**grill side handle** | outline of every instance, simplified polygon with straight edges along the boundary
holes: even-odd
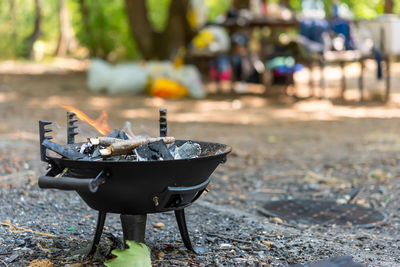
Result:
[[[188,206],[199,198],[201,194],[205,191],[207,186],[210,182],[210,177],[203,182],[199,184],[194,186],[182,187],[176,187],[168,186],[167,188],[160,197],[159,202],[155,206],[159,206],[163,208],[172,208],[170,207],[179,208],[183,208]],[[156,201],[158,202],[158,196]],[[154,197],[153,200],[154,202]]]
[[[99,186],[106,182],[106,177],[108,176],[108,172],[101,171],[95,178],[82,178],[64,177],[60,177],[56,178],[51,176],[43,176],[39,177],[38,184],[40,188],[52,189],[69,190],[74,190],[84,192],[88,192],[93,193],[97,192]]]

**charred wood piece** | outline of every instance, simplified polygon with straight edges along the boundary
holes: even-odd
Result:
[[[136,152],[138,156],[138,159],[143,161],[147,160],[151,161],[160,160],[173,160],[174,158],[171,154],[166,145],[162,140],[147,144],[149,145],[143,145],[136,148]]]
[[[115,138],[124,140],[128,140],[130,139],[126,133],[124,131],[115,129],[109,134],[108,135],[107,137]]]
[[[65,146],[55,143],[47,139],[44,139],[41,144],[48,149],[49,149],[64,157],[72,160],[76,160],[86,158],[86,155],[85,155],[74,150]]]
[[[116,142],[107,147],[107,148],[99,150],[102,157],[103,156],[109,156],[125,154],[129,154],[133,151],[132,150],[139,146],[144,145],[158,141],[162,140],[167,144],[174,143],[176,138],[172,137],[159,137],[155,138],[143,138],[132,140],[126,140],[118,142]]]
[[[97,158],[101,156],[99,150],[101,149],[97,148],[93,151],[93,152],[91,156],[93,158],[91,159]]]

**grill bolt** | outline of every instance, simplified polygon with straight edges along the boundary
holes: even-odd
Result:
[[[157,207],[159,204],[159,200],[157,196],[154,196],[153,199],[154,205]]]

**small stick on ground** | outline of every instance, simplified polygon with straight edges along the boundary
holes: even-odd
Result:
[[[4,263],[4,266],[8,267],[8,265],[5,261],[4,262],[1,258],[0,261],[3,265]]]
[[[35,234],[46,236],[50,238],[56,237],[55,235],[42,232],[35,231],[27,228],[17,226],[11,223],[5,222],[1,222],[0,225],[12,227],[10,228],[16,228],[14,229],[20,230],[24,232],[29,232]]]
[[[261,207],[257,208],[257,211],[263,215],[267,217],[272,217],[270,218],[277,217],[277,215],[273,213],[272,213],[267,210],[263,208],[259,208]]]
[[[350,197],[350,200],[349,198],[348,203],[355,203],[361,194],[362,195],[365,191],[365,186],[362,186],[360,190],[356,191],[354,195]]]
[[[208,233],[207,234],[207,235],[217,237],[222,239],[229,240],[235,242],[243,243],[248,244],[255,244],[254,242],[238,239],[233,238],[226,236],[218,234]]]

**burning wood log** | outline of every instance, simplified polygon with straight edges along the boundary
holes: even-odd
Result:
[[[87,156],[72,149],[62,145],[60,145],[51,141],[47,139],[45,139],[44,141],[43,139],[42,145],[49,149],[66,158],[73,160],[83,159],[83,158],[87,157]]]
[[[125,140],[117,138],[111,137],[96,137],[94,138],[90,138],[88,139],[91,144],[94,145],[110,145],[116,142],[118,142],[125,141]]]
[[[157,137],[155,138],[143,138],[131,140],[122,140],[118,142],[116,142],[104,149],[100,149],[99,151],[101,156],[111,156],[124,154],[128,154],[135,148],[139,146],[144,145],[162,140],[164,143],[168,144],[176,142],[174,137]]]

